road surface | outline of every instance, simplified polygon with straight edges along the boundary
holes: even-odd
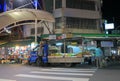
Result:
[[[120,64],[107,67],[107,68],[98,69],[91,67],[85,66],[87,67],[81,67],[83,66],[69,68],[59,67],[41,67],[31,66],[19,64],[0,64],[0,81],[120,81]]]
[[[93,78],[93,76],[97,70],[98,69],[84,68],[74,68],[76,67],[71,68],[55,67],[40,67],[30,66],[18,64],[0,64],[0,81],[89,81],[92,76]]]

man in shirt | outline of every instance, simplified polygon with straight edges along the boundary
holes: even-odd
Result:
[[[97,68],[102,68],[102,64],[103,56],[103,52],[100,47],[97,47],[95,53],[96,60],[96,64]]]

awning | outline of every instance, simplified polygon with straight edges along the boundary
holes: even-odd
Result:
[[[0,45],[3,45],[7,43],[7,41],[0,41]]]
[[[16,25],[17,22],[20,22],[30,20],[35,20],[36,17],[38,21],[39,20],[51,22],[55,22],[55,20],[52,14],[51,14],[47,12],[42,10],[30,9],[15,9],[13,10],[7,11],[0,14],[0,30],[3,29],[3,28],[8,26],[12,24],[15,25]]]
[[[6,43],[0,45],[0,47],[9,47],[22,46],[30,45],[33,41],[34,43],[34,40],[32,39],[28,39],[24,40],[15,40],[10,42],[6,42]]]

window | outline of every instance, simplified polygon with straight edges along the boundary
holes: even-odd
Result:
[[[44,28],[42,27],[38,27],[37,30],[37,34],[40,34],[44,32]],[[31,28],[31,35],[34,35],[35,33],[35,28]]]
[[[55,27],[58,29],[62,27],[62,18],[60,17],[55,19],[56,20]]]
[[[87,19],[79,18],[67,17],[66,20],[66,24],[67,28],[74,28],[87,29],[96,29],[97,27],[96,19]]]
[[[38,27],[37,30],[37,34],[40,34],[44,32],[44,27]]]
[[[81,0],[66,0],[66,7],[69,8],[82,9],[91,10],[95,10],[95,1]],[[74,3],[74,4],[73,5],[73,3]]]
[[[34,35],[35,33],[35,28],[31,28],[31,35]]]
[[[51,13],[53,13],[53,0],[44,0],[45,10]]]
[[[62,8],[62,0],[55,0],[55,8],[57,9],[58,8]]]

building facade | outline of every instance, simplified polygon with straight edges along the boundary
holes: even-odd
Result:
[[[55,33],[70,33],[68,32],[75,33],[102,33],[101,31],[102,27],[101,23],[102,25],[101,18],[102,20],[101,11],[101,1],[99,0],[44,0],[44,2],[45,6],[46,4],[45,9],[48,11],[53,13],[56,20],[55,25]]]

